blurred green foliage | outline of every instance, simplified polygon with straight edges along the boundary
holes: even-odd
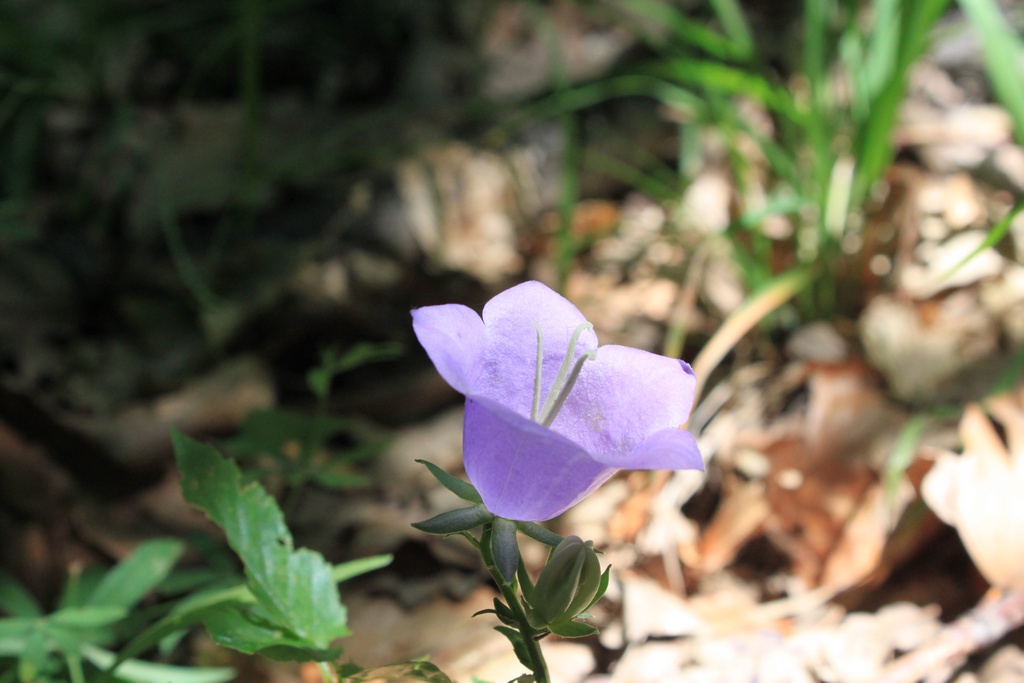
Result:
[[[373,458],[387,445],[386,441],[368,434],[360,422],[352,418],[330,415],[328,411],[331,385],[337,375],[368,364],[392,360],[401,354],[401,346],[392,343],[378,344],[360,343],[342,352],[330,348],[321,351],[321,363],[307,373],[307,383],[316,400],[316,407],[310,412],[281,408],[257,410],[247,415],[239,427],[237,434],[226,442],[225,448],[245,466],[247,474],[262,480],[275,482],[282,491],[286,512],[293,511],[306,484],[313,483],[330,490],[367,487],[372,481],[357,469],[359,465]],[[339,438],[350,443],[347,447],[338,448],[333,445]]]

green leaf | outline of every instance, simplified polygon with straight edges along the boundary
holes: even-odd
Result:
[[[387,566],[393,561],[393,555],[389,554],[381,554],[357,559],[342,563],[333,566],[332,573],[333,580],[338,583],[344,582],[356,577]]]
[[[366,475],[354,473],[338,469],[333,471],[317,469],[313,471],[311,479],[321,486],[328,489],[347,489],[368,488],[373,482],[372,478]]]
[[[1021,85],[1024,74],[1024,62],[1022,58],[1024,43],[1014,30],[995,0],[959,0],[959,4],[979,35],[982,54],[987,67],[986,72],[996,96],[1010,114],[1015,124],[1015,138],[1024,144],[1024,89]]]
[[[750,59],[754,52],[754,42],[749,25],[744,16],[738,0],[710,0],[710,4],[729,38],[732,42],[736,51],[738,59],[745,60]]]
[[[1006,235],[1009,231],[1014,220],[1021,211],[1024,210],[1024,202],[1016,206],[1002,219],[992,226],[986,236],[985,240],[946,272],[942,274],[942,279],[948,278],[984,250],[996,246]]]
[[[57,626],[72,629],[97,629],[114,624],[127,616],[127,609],[120,607],[95,606],[87,607],[71,607],[60,609],[49,616],[48,621]]]
[[[292,537],[276,502],[256,483],[243,484],[241,473],[235,464],[221,457],[217,451],[175,431],[172,435],[176,457],[183,476],[182,487],[186,501],[202,509],[224,530],[229,544],[239,556],[245,566],[249,587],[259,603],[281,625],[321,649],[327,649],[334,639],[348,634],[346,610],[341,602],[330,566],[321,555],[307,549],[294,550]]]
[[[37,628],[29,635],[24,644],[19,656],[17,668],[19,680],[26,683],[38,680],[47,668],[50,652],[46,642],[45,632],[44,628]]]
[[[902,4],[903,8],[896,64],[891,67],[888,79],[872,97],[870,103],[864,110],[869,113],[868,117],[858,129],[854,146],[857,164],[852,192],[852,205],[859,206],[867,195],[871,186],[881,175],[891,162],[894,153],[891,136],[899,109],[904,99],[908,71],[927,45],[933,26],[941,18],[949,0],[913,0]]]
[[[562,623],[550,624],[548,627],[554,634],[564,638],[578,638],[598,634],[600,630],[589,624],[583,622],[573,621],[560,622]]]
[[[338,672],[342,681],[358,682],[369,681],[420,681],[426,683],[452,683],[451,679],[437,668],[434,664],[427,662],[411,662],[407,663],[375,667],[350,674],[351,668],[342,668],[347,665],[338,666]]]
[[[747,96],[759,102],[794,122],[802,122],[805,116],[796,104],[791,94],[784,88],[774,85],[762,76],[715,61],[680,58],[665,60],[648,68],[652,75],[661,76],[686,86],[698,86],[712,93]]]
[[[514,622],[516,618],[512,610],[496,597],[494,599],[494,612],[498,617],[500,619],[507,624],[510,622]]]
[[[431,473],[442,485],[461,499],[477,504],[483,504],[482,498],[473,485],[469,483],[457,478],[441,468],[423,459],[418,459],[415,461],[426,466]]]
[[[421,522],[413,523],[412,526],[418,530],[428,533],[440,535],[447,535],[470,530],[495,519],[484,505],[480,504],[475,506],[448,511]]]
[[[38,619],[31,617],[17,617],[13,618],[0,619],[0,642],[8,640],[24,640],[38,623]],[[3,656],[4,652],[0,651],[0,656]]]
[[[533,665],[523,636],[519,631],[507,626],[497,626],[493,628],[506,637],[512,645],[514,653],[519,661],[525,666],[532,669]]]
[[[38,603],[28,590],[12,576],[0,571],[0,610],[12,616],[19,617],[33,617],[42,616],[43,612]]]
[[[134,683],[223,683],[235,679],[235,670],[224,667],[186,667],[161,664],[131,659],[121,663],[117,671],[117,680],[129,680]],[[81,655],[100,670],[107,670],[116,660],[116,655],[106,650],[87,644],[81,647]]]
[[[309,642],[270,622],[257,605],[245,606],[227,604],[208,609],[200,618],[212,639],[220,645],[248,654],[258,654],[279,661],[326,661],[337,657],[341,651],[339,647],[322,649],[312,646]]]
[[[516,570],[520,563],[520,552],[518,546],[516,525],[513,521],[499,517],[495,517],[492,526],[491,546],[495,563],[506,583],[510,584],[515,580]]]
[[[931,417],[927,414],[921,413],[913,416],[905,423],[894,441],[890,455],[886,462],[883,479],[886,503],[891,506],[895,498],[899,484],[907,468],[912,464],[919,441]]]
[[[129,609],[164,580],[168,576],[184,550],[184,545],[179,541],[171,539],[158,539],[144,543],[107,573],[86,601],[87,606],[98,607],[102,606]]]
[[[521,562],[517,568],[517,576],[519,583],[519,588],[528,604],[532,604],[534,599],[535,586],[526,568],[525,563]]]
[[[517,522],[516,525],[518,530],[525,535],[533,539],[551,547],[555,547],[565,539],[557,534],[534,522]]]
[[[601,576],[599,585],[594,597],[585,608],[586,612],[603,597],[609,587],[611,566],[609,564],[605,569]]]
[[[287,443],[292,442],[301,443],[309,439],[311,434],[315,435],[315,441],[321,442],[335,435],[347,432],[352,426],[352,421],[346,418],[323,415],[312,415],[298,411],[282,409],[263,409],[252,411],[246,415],[240,426],[238,435],[226,442],[226,446],[231,452],[243,455],[253,455],[266,454],[279,455]]]
[[[334,349],[328,349],[321,352],[321,361],[319,366],[309,371],[307,375],[307,383],[314,395],[321,399],[325,399],[329,395],[331,382],[336,375],[363,365],[390,360],[399,356],[403,349],[401,344],[394,342],[377,343],[358,343],[341,355]]]
[[[629,13],[641,16],[645,25],[656,26],[671,33],[670,42],[673,46],[684,44],[700,49],[721,60],[738,59],[746,59],[747,55],[743,53],[742,47],[736,45],[726,37],[707,27],[704,22],[689,18],[685,12],[669,3],[658,0],[633,0],[628,5]],[[655,42],[648,38],[647,43]],[[656,39],[659,44],[664,41]]]
[[[135,637],[122,651],[119,655],[122,659],[133,657],[153,646],[169,634],[198,623],[211,607],[228,604],[250,604],[255,602],[255,597],[243,583],[231,586],[212,588],[191,595],[178,603],[167,616]],[[331,570],[333,581],[340,583],[388,565],[394,557],[390,555],[379,555],[358,559],[336,565]]]

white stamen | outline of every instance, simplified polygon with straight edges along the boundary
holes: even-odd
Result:
[[[596,349],[585,353],[576,360],[571,373],[565,384],[560,390],[554,402],[548,410],[541,415],[540,423],[546,426],[550,426],[561,409],[579,376],[585,361],[596,359]]]
[[[533,402],[531,413],[531,419],[547,426],[551,425],[565,402],[579,376],[585,361],[596,358],[596,350],[584,352],[579,358],[575,360],[575,351],[580,335],[586,330],[594,328],[591,323],[585,322],[578,326],[569,340],[567,351],[545,399],[543,406],[538,411],[541,377],[541,368],[543,360],[539,326],[534,324],[538,334],[538,350]]]
[[[532,323],[536,330],[537,339],[536,369],[532,404],[530,417],[531,421],[537,422],[540,403],[540,395],[542,375],[543,352],[542,347],[542,336],[540,326],[536,323]]]

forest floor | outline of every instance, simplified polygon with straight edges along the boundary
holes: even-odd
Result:
[[[217,210],[238,188],[216,184],[234,152],[221,143],[247,119],[240,103],[188,103],[136,123],[123,150],[82,143],[75,110],[53,113],[54,170],[91,158],[98,191],[123,198],[117,228],[96,232],[68,229],[7,245],[0,255],[0,564],[47,604],[56,599],[69,573],[122,559],[143,540],[156,537],[217,538],[217,531],[183,500],[167,434],[171,426],[220,446],[282,499],[298,545],[313,547],[333,562],[393,552],[392,566],[341,586],[353,635],[343,642],[346,656],[367,667],[426,656],[456,681],[507,681],[523,672],[490,615],[471,618],[495,598],[486,573],[464,539],[427,537],[409,526],[458,504],[414,459],[426,459],[461,477],[461,399],[435,372],[411,335],[411,308],[455,301],[479,308],[494,293],[527,278],[559,286],[595,326],[599,339],[679,356],[693,363],[702,386],[689,424],[707,461],[707,472],[623,472],[550,527],[594,541],[613,570],[610,590],[594,611],[601,635],[577,641],[546,639],[543,646],[558,683],[820,681],[847,683],[920,679],[996,683],[1024,678],[1024,652],[1014,595],[991,590],[957,537],[921,500],[920,483],[939,453],[960,451],[962,406],[1017,385],[1024,339],[1024,222],[1016,219],[998,245],[985,240],[1024,194],[1024,155],[1005,111],[978,98],[975,71],[935,51],[915,67],[895,132],[897,156],[837,259],[813,274],[814,293],[803,288],[815,267],[752,293],[733,251],[744,239],[728,231],[739,200],[768,177],[766,160],[751,148],[746,186],[739,188],[714,129],[698,138],[700,170],[673,206],[584,169],[570,223],[575,249],[566,257],[557,208],[564,129],[541,121],[499,148],[445,135],[359,177],[310,189],[303,169],[339,149],[317,147],[318,121],[283,96],[268,103],[265,145],[292,197],[273,184],[249,186],[260,208],[218,243]],[[593,139],[607,126],[661,158],[676,150],[670,111],[626,100],[588,114]],[[245,445],[267,413],[337,417],[307,480],[290,486],[285,475],[302,438],[284,418],[264,430],[262,447]],[[190,662],[234,665],[244,681],[315,681],[317,671],[219,650],[199,631],[188,641]],[[306,372],[355,347],[373,360],[336,374],[327,400],[317,403]],[[128,188],[101,187],[118,166],[131,166],[132,143],[154,155]],[[781,219],[763,227],[776,241],[766,258],[789,264],[795,223]],[[893,668],[900,655],[933,652],[921,674]],[[218,253],[215,280],[192,261],[198,244]],[[992,631],[991,642],[978,642],[957,618],[966,615]],[[527,93],[514,68],[494,82]],[[751,126],[766,125],[767,113],[744,101]],[[527,566],[542,565],[543,548],[525,544]],[[832,300],[825,314],[806,316],[808,301]],[[36,209],[49,221],[60,211],[41,199]],[[626,49],[607,32],[607,54]],[[172,126],[174,144],[152,142]]]

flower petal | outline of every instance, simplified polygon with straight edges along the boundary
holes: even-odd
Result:
[[[470,393],[493,399],[522,416],[529,417],[533,397],[537,359],[537,326],[541,330],[543,351],[541,397],[545,398],[562,362],[572,335],[579,326],[587,322],[584,316],[571,302],[539,282],[529,281],[508,289],[492,298],[482,310],[486,331],[486,343],[482,366]],[[574,354],[577,358],[584,353],[597,347],[597,336],[589,328],[579,336]]]
[[[484,325],[479,315],[468,307],[456,303],[418,308],[412,311],[414,333],[441,375],[455,390],[468,395],[482,361],[485,343]]]
[[[658,431],[651,435],[638,446],[624,456],[601,454],[593,454],[595,459],[610,466],[623,469],[644,470],[662,469],[667,470],[704,470],[704,463],[693,435],[682,429],[677,428]]]
[[[612,475],[616,469],[593,460],[583,449],[550,429],[521,416],[484,397],[469,396],[467,400],[464,427],[464,458],[467,475],[481,495],[487,508],[495,515],[519,521],[545,521],[560,514],[584,498]]]
[[[627,347],[610,345],[599,348],[595,361],[587,361],[576,385],[561,412],[552,425],[554,430],[576,442],[601,461],[623,468],[636,468],[627,456],[635,452],[654,433],[679,427],[688,420],[693,401],[696,380],[688,364],[682,361]],[[688,444],[679,456],[685,460],[690,448]]]

